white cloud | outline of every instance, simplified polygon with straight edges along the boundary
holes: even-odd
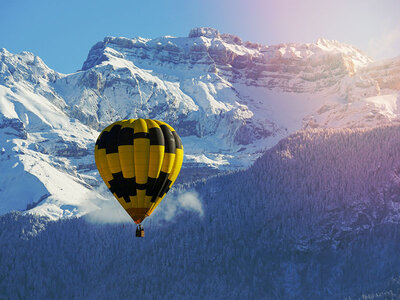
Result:
[[[110,199],[112,200],[102,201],[101,208],[90,213],[85,216],[86,220],[92,223],[126,223],[133,222],[129,215],[126,212],[118,202],[116,199]]]
[[[186,192],[178,196],[178,201],[183,209],[185,210],[197,212],[199,216],[203,216],[204,213],[203,210],[202,204],[197,193],[195,192]]]
[[[202,217],[204,213],[201,201],[197,192],[193,191],[189,191],[176,195],[178,196],[170,195],[167,196],[156,209],[149,219],[153,219],[155,222],[163,220],[164,221],[171,221],[176,216],[187,211],[193,212]],[[130,217],[118,202],[114,199],[103,201],[101,203],[97,203],[100,209],[96,210],[85,216],[88,221],[94,223],[134,223]]]
[[[176,216],[186,211],[190,211],[195,213],[202,217],[204,213],[201,201],[197,192],[193,191],[190,191],[179,194],[175,197],[171,196],[163,201],[157,208],[154,213],[154,219],[161,220],[170,221]]]

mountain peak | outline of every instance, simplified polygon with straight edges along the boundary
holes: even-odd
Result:
[[[326,46],[331,45],[333,43],[339,43],[335,40],[331,40],[324,38],[318,38],[316,42],[317,45],[321,45]]]
[[[320,38],[316,41],[315,45],[320,48],[324,50],[332,51],[341,52],[344,54],[355,57],[360,61],[360,66],[365,65],[370,63],[374,60],[363,52],[363,51],[352,45],[337,41],[338,40],[332,40],[324,38]]]
[[[191,38],[201,37],[201,36],[209,38],[218,38],[220,35],[218,30],[210,27],[198,27],[190,30],[189,35],[188,37]]]
[[[9,54],[10,52],[5,48],[0,48],[0,54]]]
[[[189,37],[130,38],[109,36],[92,47],[80,73],[60,74],[50,69],[36,56],[28,52],[13,55],[3,48],[0,53],[0,170],[10,170],[6,176],[0,176],[0,185],[7,186],[14,177],[28,182],[24,188],[18,186],[0,191],[0,199],[21,199],[15,202],[0,200],[0,213],[14,209],[34,208],[35,212],[53,216],[79,215],[89,211],[102,201],[104,192],[97,189],[98,178],[94,168],[92,152],[96,131],[117,120],[124,119],[149,118],[162,120],[173,126],[182,138],[185,145],[185,165],[188,169],[203,166],[222,169],[234,169],[248,166],[265,148],[273,145],[283,137],[302,128],[333,127],[373,127],[400,121],[398,92],[400,91],[399,66],[397,61],[368,67],[368,58],[352,46],[320,38],[316,43],[290,43],[267,46],[243,41],[235,35],[223,34],[212,28],[196,28],[191,30]],[[46,174],[53,174],[57,180],[49,180]]]

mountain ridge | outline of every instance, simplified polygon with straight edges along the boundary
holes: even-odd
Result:
[[[400,60],[395,59],[381,63],[370,63],[370,59],[354,47],[320,38],[315,44],[285,44],[270,46],[241,41],[238,37],[207,28],[197,28],[184,38],[163,37],[154,39],[137,38],[133,39],[107,37],[91,49],[81,71],[70,74],[62,74],[48,68],[40,58],[28,52],[13,54],[4,49],[0,50],[0,138],[1,144],[0,167],[8,172],[0,177],[2,186],[10,185],[9,177],[27,181],[24,190],[13,184],[7,189],[0,192],[0,214],[15,209],[23,210],[34,206],[33,211],[54,217],[80,215],[96,209],[111,198],[100,186],[91,151],[99,130],[118,119],[135,118],[150,118],[161,119],[174,126],[182,138],[185,148],[184,168],[209,167],[215,171],[232,170],[249,167],[267,148],[272,147],[281,139],[301,129],[314,128],[369,128],[399,122]],[[49,180],[49,176],[57,176],[64,179],[57,182]],[[18,190],[21,200],[10,201]],[[196,173],[206,175],[204,170]]]

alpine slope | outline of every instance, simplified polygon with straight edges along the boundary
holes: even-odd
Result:
[[[182,138],[185,151],[183,174],[197,172],[196,170],[227,171],[247,168],[268,149],[284,138],[302,129],[329,128],[374,128],[384,125],[400,123],[400,57],[382,61],[375,61],[353,46],[321,38],[316,43],[267,45],[242,41],[238,36],[223,34],[212,28],[194,28],[187,37],[167,36],[153,39],[116,37],[106,37],[91,48],[81,70],[71,74],[63,74],[49,68],[40,58],[29,52],[14,54],[4,49],[0,49],[0,171],[0,215],[15,210],[32,212],[55,219],[86,214],[99,208],[112,197],[102,185],[94,163],[93,153],[95,141],[100,131],[113,122],[124,119],[148,118],[162,120],[173,126]]]

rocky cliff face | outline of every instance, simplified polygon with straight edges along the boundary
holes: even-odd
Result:
[[[109,37],[93,46],[80,71],[72,74],[62,74],[48,68],[41,59],[30,53],[13,54],[4,49],[0,50],[0,135],[1,145],[0,168],[8,171],[0,176],[0,183],[10,188],[0,190],[0,212],[36,206],[33,211],[56,216],[80,214],[96,208],[105,199],[96,187],[98,179],[91,152],[98,132],[113,121],[129,118],[151,118],[164,120],[174,126],[182,137],[185,148],[184,167],[208,166],[217,169],[233,169],[247,167],[267,148],[273,146],[282,138],[302,128],[331,127],[373,127],[399,121],[399,58],[382,62],[375,62],[353,46],[321,39],[311,44],[296,44],[292,43],[268,46],[244,41],[234,35],[222,34],[211,28],[198,28],[191,30],[188,37],[163,37],[154,39]]]
[[[259,101],[266,110],[274,113],[269,104],[271,91],[283,95],[296,93],[300,98],[295,105],[303,105],[309,94],[318,95],[318,103],[307,111],[297,127],[303,127],[311,124],[302,124],[303,118],[316,114],[328,103],[337,110],[348,110],[348,106],[362,106],[363,111],[366,105],[348,105],[366,98],[397,93],[399,80],[396,76],[396,60],[387,66],[377,64],[377,68],[390,68],[392,73],[372,72],[372,59],[352,46],[320,38],[315,44],[284,44],[269,46],[243,41],[238,37],[221,33],[211,28],[196,28],[191,30],[187,38],[164,37],[155,39],[107,37],[92,48],[82,68],[82,72],[60,79],[55,86],[70,105],[71,113],[86,124],[101,128],[118,117],[123,118],[149,117],[162,118],[175,125],[183,136],[202,137],[220,133],[229,146],[252,143],[259,139],[270,138],[279,129],[284,132],[293,130],[277,124],[260,112],[259,105],[253,105],[250,101]],[[368,121],[360,125],[357,119],[353,126],[366,126],[371,116],[365,116]],[[265,91],[264,95],[255,95],[254,91]],[[249,130],[258,134],[242,135]],[[319,122],[319,125],[336,126]],[[227,126],[231,130],[225,135]],[[388,85],[387,80],[394,82]]]

